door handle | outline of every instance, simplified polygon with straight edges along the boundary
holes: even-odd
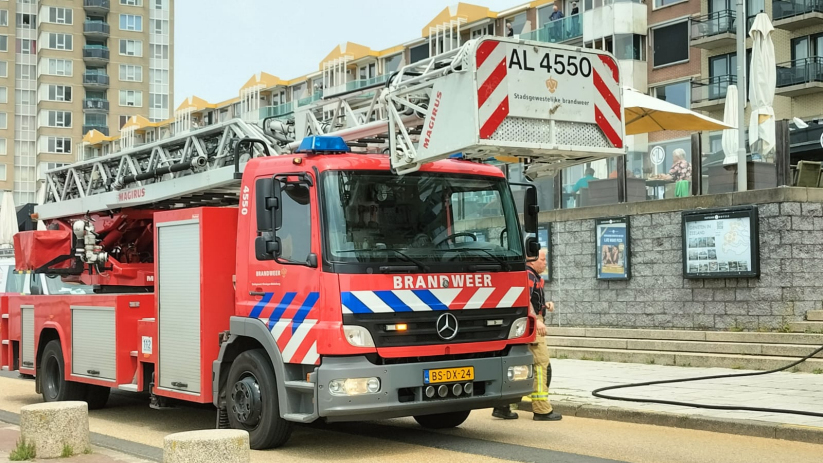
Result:
[[[179,382],[171,382],[171,384],[173,387],[186,388],[188,387],[187,383]]]

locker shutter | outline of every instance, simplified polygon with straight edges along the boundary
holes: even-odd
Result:
[[[113,307],[80,307],[72,306],[72,348],[71,352],[72,360],[72,374],[112,380],[116,379],[115,311]]]

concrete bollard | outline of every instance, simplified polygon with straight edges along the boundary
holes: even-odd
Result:
[[[164,450],[163,459],[164,463],[249,463],[250,456],[249,434],[246,430],[223,429],[213,429],[178,433],[167,435],[164,439]]]
[[[78,401],[66,401],[35,404],[22,407],[20,415],[20,426],[21,436],[29,443],[34,443],[37,459],[57,458],[63,456],[65,451],[74,454],[80,454],[90,447],[89,436],[88,408],[86,402]]]

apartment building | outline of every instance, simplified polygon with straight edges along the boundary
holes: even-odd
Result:
[[[85,135],[99,139],[113,139],[119,136],[121,127],[133,116],[143,117],[150,123],[167,120],[173,115],[169,108],[173,97],[173,0],[0,0],[0,190],[13,190],[16,205],[34,201],[39,181],[46,169],[74,162],[79,159],[77,149]]]

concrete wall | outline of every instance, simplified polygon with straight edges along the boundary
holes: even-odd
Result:
[[[548,321],[565,326],[709,329],[725,330],[735,326],[751,329],[780,327],[784,322],[801,321],[808,310],[820,310],[823,298],[823,257],[819,252],[823,247],[823,189],[783,188],[759,191],[547,212],[541,214],[541,222],[551,222],[553,281],[546,284],[547,298],[555,302],[558,311]],[[761,277],[757,278],[711,279],[686,280],[682,276],[681,211],[702,208],[727,207],[745,204],[759,204]],[[627,281],[600,281],[595,279],[595,247],[594,218],[629,214],[631,239],[631,278]]]

